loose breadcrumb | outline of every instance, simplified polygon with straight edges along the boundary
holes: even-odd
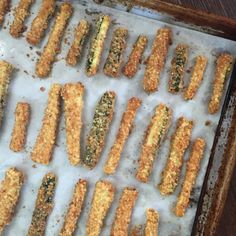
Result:
[[[115,187],[110,182],[106,181],[100,181],[96,183],[96,184],[93,196],[93,198],[89,215],[86,227],[86,236],[99,236],[106,216],[112,203],[114,199],[115,191]]]
[[[12,135],[11,136],[10,149],[13,151],[18,152],[23,150],[25,145],[27,128],[29,120],[30,114],[30,105],[27,103],[19,102],[16,107],[15,114],[15,123],[13,129]]]
[[[122,193],[121,197],[119,201],[119,204],[116,210],[116,213],[114,221],[112,227],[110,236],[128,236],[129,226],[133,209],[138,196],[138,191],[134,188],[125,188]]]
[[[66,214],[64,223],[60,233],[60,236],[72,236],[76,228],[76,225],[81,213],[85,198],[87,190],[87,181],[85,180],[79,180],[75,187],[73,197]]]
[[[142,147],[141,155],[139,161],[139,165],[138,170],[136,176],[137,180],[144,183],[148,182],[149,177],[153,168],[155,157],[159,149],[162,142],[165,137],[171,123],[172,117],[172,110],[165,105],[161,104],[156,107],[155,112],[147,129],[146,133]]]
[[[162,195],[167,195],[173,193],[178,183],[179,177],[181,170],[183,162],[183,157],[186,150],[189,145],[190,140],[193,126],[193,121],[188,120],[184,117],[180,117],[178,120],[176,130],[173,136],[172,137],[169,155],[165,168],[162,174],[162,181],[159,187],[160,191]]]
[[[46,107],[43,120],[42,125],[35,143],[33,150],[31,154],[31,159],[36,162],[39,163],[47,165],[50,161],[55,143],[56,141],[58,122],[60,113],[60,99],[61,85],[57,84],[53,84],[49,92],[48,101],[47,107]]]
[[[144,90],[148,93],[155,92],[158,88],[161,72],[163,70],[167,53],[172,40],[172,33],[171,29],[167,28],[162,28],[157,31],[157,34],[152,47],[152,51],[148,59],[145,71],[143,82],[143,86]]]
[[[72,165],[77,165],[80,161],[80,139],[82,124],[83,99],[84,90],[84,86],[80,82],[78,83],[74,83],[76,84],[69,83],[64,86],[62,90],[62,95],[64,102],[65,117],[66,129],[66,133],[67,151],[69,160]]]
[[[57,14],[55,22],[53,27],[50,33],[48,41],[45,47],[44,48],[40,58],[36,65],[36,75],[42,78],[46,77],[50,74],[52,67],[52,66],[56,59],[57,54],[60,53],[61,43],[62,37],[63,37],[66,26],[72,14],[73,9],[71,4],[67,3],[62,3],[61,7],[60,8],[60,12]]]
[[[200,167],[200,163],[203,156],[206,143],[204,139],[200,138],[199,138],[197,139],[196,139],[193,145],[190,157],[187,163],[187,168],[182,188],[180,193],[175,207],[174,212],[176,216],[180,217],[184,216],[186,210],[188,206],[191,192],[196,180]]]
[[[27,37],[26,38],[29,43],[33,45],[35,45],[39,44],[44,36],[45,32],[48,27],[49,23],[49,21],[54,14],[56,7],[56,0],[43,0],[41,6],[37,15],[32,22],[30,31],[27,33]]]
[[[116,137],[116,139],[108,155],[108,158],[104,167],[104,172],[107,174],[114,174],[118,166],[125,143],[128,138],[129,134],[130,135],[133,124],[134,119],[136,115],[137,111],[141,104],[141,100],[137,98],[133,97],[128,102],[126,110],[123,115],[120,125],[118,133]]]
[[[157,211],[153,209],[147,209],[146,214],[146,223],[144,232],[144,236],[158,236],[158,231],[159,219],[159,215]]]
[[[142,225],[137,225],[135,226],[131,229],[130,236],[142,236],[142,230],[143,232],[142,227]]]
[[[11,168],[6,171],[5,177],[2,181],[0,185],[0,235],[1,235],[5,227],[10,224],[14,214],[15,208],[19,199],[20,195],[21,188],[23,184],[24,180],[24,176],[23,173],[15,168]]]
[[[4,21],[4,18],[7,12],[9,11],[10,7],[10,0],[1,0],[0,3],[0,26],[2,26]]]

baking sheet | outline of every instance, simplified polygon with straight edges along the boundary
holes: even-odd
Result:
[[[231,41],[149,19],[86,2],[81,0],[82,4],[74,4],[75,11],[66,32],[62,45],[63,50],[59,57],[59,61],[54,64],[53,71],[50,77],[45,80],[39,80],[34,74],[35,65],[38,55],[47,41],[47,36],[39,47],[33,48],[26,41],[24,37],[20,39],[13,39],[9,34],[8,26],[12,19],[12,15],[7,15],[5,23],[6,29],[0,30],[0,58],[8,61],[15,65],[18,69],[15,73],[10,86],[7,106],[5,112],[5,116],[0,136],[0,178],[2,179],[8,167],[15,166],[24,171],[27,176],[15,216],[11,224],[6,230],[4,235],[25,235],[28,229],[41,180],[45,173],[52,171],[58,175],[58,183],[55,196],[55,207],[48,220],[46,235],[58,235],[63,223],[63,218],[72,195],[74,186],[79,178],[86,178],[89,182],[89,189],[84,210],[78,224],[76,235],[85,235],[85,227],[95,183],[100,179],[110,179],[117,188],[116,197],[106,221],[102,235],[108,235],[122,189],[127,186],[136,186],[140,193],[131,221],[132,226],[145,223],[145,209],[151,207],[157,209],[160,213],[160,235],[190,235],[199,195],[210,153],[215,131],[221,114],[211,115],[207,113],[207,103],[209,99],[214,72],[214,63],[216,54],[223,51],[229,51],[236,56],[236,42]],[[102,156],[98,166],[94,170],[90,171],[79,166],[73,167],[69,165],[65,149],[65,133],[64,116],[61,117],[57,142],[54,152],[52,161],[49,166],[44,166],[33,163],[30,159],[30,153],[40,128],[49,89],[52,83],[63,83],[81,81],[86,87],[85,103],[83,118],[84,124],[82,136],[82,149],[84,149],[84,142],[91,123],[95,106],[103,93],[108,90],[113,90],[117,93],[116,112]],[[149,55],[156,30],[165,25],[171,26],[173,33],[173,43],[169,51],[165,69],[162,75],[158,92],[148,96],[142,89],[141,83],[146,65],[140,65],[140,69],[137,75],[133,80],[129,80],[122,76],[119,80],[107,78],[102,72],[102,67],[107,56],[113,29],[119,26],[123,26],[129,28],[129,36],[124,61],[126,61],[137,36],[142,33],[148,36],[149,41],[144,58]],[[176,121],[180,116],[184,116],[195,121],[195,126],[191,141],[200,136],[205,138],[207,142],[207,147],[195,188],[192,195],[191,206],[183,218],[176,218],[171,210],[179,192],[180,185],[174,194],[168,197],[162,197],[156,187],[160,181],[160,177],[168,156],[169,142],[171,135],[175,129]],[[73,30],[79,20],[85,18],[92,22],[101,12],[112,16],[113,22],[106,42],[99,74],[92,78],[87,78],[84,73],[87,50],[86,49],[81,64],[74,68],[65,65],[64,59],[73,36]],[[193,101],[185,102],[180,95],[170,95],[167,91],[168,71],[175,46],[182,41],[192,46],[188,66],[189,69],[193,64],[193,58],[200,54],[208,56],[209,62],[201,88]],[[174,118],[166,140],[162,146],[155,163],[149,184],[140,184],[135,178],[143,135],[152,116],[154,107],[162,101],[172,107]],[[127,100],[133,96],[137,96],[142,99],[143,103],[137,115],[132,133],[125,147],[117,174],[111,177],[105,176],[102,169],[117,132],[122,114],[125,109]],[[31,119],[28,131],[26,152],[14,153],[9,150],[10,137],[14,121],[14,109],[18,101],[30,102],[32,109]],[[37,1],[32,8],[32,14],[27,21],[28,28],[39,7],[41,1]],[[186,73],[185,81],[189,79],[190,74]],[[14,0],[12,6],[16,5],[18,1]],[[210,125],[205,125],[206,121],[210,121]],[[184,156],[187,160],[189,152]]]

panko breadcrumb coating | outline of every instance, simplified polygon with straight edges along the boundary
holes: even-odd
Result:
[[[158,229],[159,219],[159,215],[157,211],[153,209],[147,209],[146,214],[146,223],[144,231],[144,236],[158,236]]]
[[[5,16],[8,11],[9,11],[10,7],[10,0],[1,0],[0,3],[0,27],[3,25],[4,19]]]

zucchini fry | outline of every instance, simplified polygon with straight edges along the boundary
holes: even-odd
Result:
[[[141,155],[139,161],[139,167],[136,175],[136,179],[141,182],[145,182],[144,183],[148,182],[149,177],[153,168],[155,157],[166,134],[168,130],[171,123],[172,117],[172,110],[165,105],[161,104],[156,107],[154,116],[153,116],[149,125],[147,129],[146,133],[142,147]]]
[[[181,170],[183,162],[183,157],[186,150],[189,145],[190,140],[193,126],[193,121],[188,120],[183,117],[181,117],[178,119],[176,131],[172,137],[169,155],[165,168],[162,174],[162,181],[159,187],[160,191],[162,195],[167,195],[173,193],[178,183],[179,177]]]
[[[200,86],[201,82],[202,82],[204,73],[207,65],[207,58],[203,56],[197,56],[196,59],[195,65],[192,74],[188,87],[185,90],[183,95],[185,100],[188,100],[193,99],[193,98],[195,95]]]
[[[73,197],[68,209],[67,214],[66,213],[64,224],[62,230],[61,228],[60,236],[72,236],[76,228],[76,226],[78,219],[80,216],[84,202],[87,190],[87,181],[85,180],[79,180],[75,187]]]
[[[71,83],[67,83],[62,90],[62,95],[64,102],[65,117],[66,129],[66,133],[67,151],[69,160],[72,166],[73,165],[77,165],[80,161],[80,139],[82,124],[83,99],[84,90],[84,86],[80,83],[73,84]]]
[[[114,174],[118,166],[125,143],[128,138],[128,137],[131,132],[132,127],[134,119],[138,109],[139,108],[141,104],[141,100],[137,98],[133,97],[128,102],[126,110],[123,115],[120,125],[118,133],[116,137],[115,143],[113,145],[108,155],[108,158],[104,167],[104,172],[107,174]]]
[[[6,172],[4,180],[1,182],[0,187],[0,235],[1,235],[5,227],[10,224],[11,221],[14,215],[15,208],[19,199],[20,195],[21,188],[23,184],[24,180],[24,176],[23,173],[15,168],[11,168],[6,171]]]
[[[29,120],[30,114],[30,105],[27,103],[25,103],[19,102],[16,107],[15,114],[15,122],[13,130],[11,137],[10,148],[13,151],[18,152],[23,150],[25,145],[27,128]]]
[[[158,229],[159,219],[159,215],[157,211],[153,209],[147,209],[146,214],[146,223],[144,232],[144,236],[158,236]]]
[[[130,79],[134,77],[137,72],[138,68],[139,65],[142,59],[143,54],[145,49],[148,42],[148,38],[146,36],[142,35],[140,35],[137,39],[137,40],[133,46],[133,48],[128,60],[126,64],[123,69],[123,74],[129,78]]]
[[[30,8],[32,4],[33,4],[35,0],[20,0],[19,4],[18,5],[15,10],[13,23],[11,24],[10,29],[10,33],[12,36],[12,37],[16,38],[20,37],[22,33],[23,33],[26,28],[24,25],[24,23],[25,19],[29,16],[30,12]]]
[[[232,55],[224,53],[218,56],[216,63],[215,76],[215,78],[213,84],[213,89],[211,97],[209,102],[208,109],[209,113],[212,114],[213,114],[219,111],[221,102],[222,99],[224,86],[226,82],[228,75],[231,70],[234,59]]]
[[[86,37],[87,37],[89,32],[90,26],[89,22],[86,20],[81,20],[77,27],[76,26],[74,40],[68,52],[67,56],[66,61],[68,65],[75,66],[78,62],[81,56],[82,51]]]
[[[114,199],[115,191],[115,187],[110,182],[106,181],[100,181],[96,183],[96,184],[93,196],[93,198],[89,215],[86,227],[86,236],[96,236],[100,235],[101,230],[106,216],[112,203]]]
[[[88,55],[88,57],[86,65],[86,72],[87,76],[92,76],[96,74],[99,68],[100,61],[104,45],[107,34],[110,24],[111,20],[110,17],[111,16],[105,15],[99,17],[96,23],[96,29],[92,40],[91,43]]]
[[[175,93],[180,91],[181,90],[182,90],[184,83],[183,79],[185,70],[185,66],[187,62],[188,58],[188,54],[189,48],[187,45],[180,44],[176,47],[175,51],[175,55],[171,62],[171,66],[169,82],[169,92],[171,93]]]
[[[187,163],[187,168],[182,188],[180,193],[175,207],[174,212],[176,216],[180,217],[184,216],[184,215],[189,203],[189,199],[191,194],[191,192],[196,180],[200,166],[200,163],[203,156],[206,143],[204,139],[200,138],[199,138],[197,139],[196,139],[193,145],[190,157]]]
[[[10,7],[10,0],[1,0],[0,3],[0,26],[2,26],[4,21],[4,18],[7,12],[9,11]]]
[[[50,33],[48,41],[42,52],[41,56],[36,65],[36,73],[38,77],[42,78],[47,77],[50,73],[54,62],[55,62],[57,54],[61,53],[60,52],[61,44],[62,37],[63,37],[66,26],[72,14],[73,9],[71,4],[67,3],[62,3],[61,7],[60,8],[60,12],[57,14],[55,22],[53,27]]]
[[[46,107],[43,120],[42,125],[35,143],[33,150],[31,154],[31,159],[35,162],[47,165],[49,164],[52,154],[55,142],[56,142],[57,131],[58,123],[60,112],[60,99],[61,85],[57,84],[53,84],[49,92],[48,101],[47,107]]]
[[[125,50],[126,46],[126,41],[128,34],[128,30],[124,28],[117,28],[113,33],[112,39],[108,56],[105,63],[103,71],[105,75],[116,78],[119,76],[120,70],[121,65],[122,61],[123,54]]]
[[[157,31],[157,34],[152,47],[152,51],[147,61],[144,77],[143,82],[143,87],[146,92],[149,93],[155,92],[158,88],[161,72],[163,70],[165,63],[166,56],[168,52],[169,46],[171,44],[172,38],[172,33],[171,29],[167,28],[162,28]]]
[[[5,61],[0,61],[0,126],[1,128],[2,121],[4,114],[4,108],[6,104],[6,100],[8,89],[8,88],[10,82],[10,78],[12,74],[14,68],[13,67],[11,64]]]
[[[112,227],[110,236],[128,236],[129,226],[133,209],[138,196],[138,191],[134,188],[125,188],[123,191],[123,192],[119,201],[119,205],[116,210],[115,220],[114,221]]]
[[[89,133],[87,140],[84,157],[83,155],[82,157],[82,161],[85,166],[91,169],[93,169],[96,165],[99,160],[102,150],[105,144],[105,140],[113,117],[115,105],[115,96],[116,96],[115,92],[111,91],[104,93],[100,100],[95,109],[92,126]]]
[[[42,183],[39,189],[38,194],[36,201],[35,208],[33,212],[31,223],[28,232],[27,236],[43,236],[45,233],[46,226],[47,222],[47,218],[50,214],[53,208],[53,199],[55,191],[56,185],[56,177],[53,173],[49,173],[44,176]]]
[[[27,34],[26,38],[29,43],[33,45],[35,45],[39,44],[44,36],[45,32],[48,27],[49,23],[49,21],[54,14],[56,7],[56,0],[43,0],[41,6],[37,15],[33,21],[31,25],[31,29],[30,30]]]

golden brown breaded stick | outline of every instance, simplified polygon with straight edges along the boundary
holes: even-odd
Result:
[[[23,173],[15,168],[9,168],[6,172],[5,177],[2,181],[0,185],[0,235],[1,235],[6,225],[10,224],[10,223],[13,217],[15,209],[16,206],[20,196],[21,187],[22,187],[24,181],[24,177]]]
[[[52,154],[53,150],[56,140],[58,123],[60,112],[60,99],[61,85],[57,84],[53,84],[49,92],[48,101],[47,107],[46,107],[43,120],[42,125],[37,138],[33,149],[31,155],[31,159],[35,162],[43,164],[49,164]]]
[[[35,0],[20,0],[19,4],[18,5],[15,10],[13,23],[11,24],[10,29],[10,34],[14,37],[16,38],[20,37],[22,33],[23,33],[26,28],[24,25],[24,23],[25,19],[29,16],[30,12],[30,8],[32,4],[33,4]]]
[[[155,112],[147,129],[146,133],[142,147],[141,155],[139,161],[139,167],[136,176],[137,180],[144,183],[148,182],[149,177],[151,173],[156,155],[159,149],[162,142],[165,137],[171,123],[172,117],[172,110],[165,105],[161,104],[156,107]]]
[[[174,93],[178,92],[183,88],[184,84],[183,77],[184,77],[185,67],[186,64],[188,59],[188,53],[189,49],[188,45],[180,44],[176,47],[175,51],[175,55],[171,62],[171,66],[169,82],[169,89],[168,89],[170,93]]]
[[[23,150],[25,145],[27,128],[29,120],[30,114],[30,105],[27,103],[19,102],[16,107],[15,114],[15,122],[11,138],[10,147],[11,150],[17,152],[21,151]]]
[[[139,35],[133,47],[132,51],[126,64],[123,69],[123,74],[129,78],[133,78],[137,72],[138,68],[139,65],[142,59],[143,54],[145,49],[148,42],[148,38],[146,36],[142,35]]]
[[[147,209],[146,214],[146,223],[144,232],[144,236],[158,236],[158,229],[159,219],[159,215],[157,211],[153,209]]]
[[[68,52],[66,59],[66,61],[68,65],[75,66],[78,62],[80,59],[81,55],[85,40],[88,35],[90,27],[90,23],[86,20],[81,20],[75,30],[75,34],[73,43],[72,43],[71,47]]]
[[[90,211],[86,227],[86,236],[96,236],[100,235],[104,220],[106,216],[113,201],[115,193],[115,187],[110,182],[106,181],[98,181],[96,184],[95,189],[93,195],[93,199],[91,205]]]
[[[56,177],[54,173],[49,173],[44,176],[42,183],[39,189],[38,194],[35,205],[35,209],[34,209],[32,217],[31,224],[29,228],[27,236],[43,236],[45,233],[46,226],[47,222],[47,218],[50,214],[53,208],[53,199],[55,191],[56,185],[56,181],[57,181]]]
[[[215,77],[213,84],[213,89],[211,97],[209,102],[208,109],[209,113],[212,114],[216,113],[220,108],[220,105],[223,93],[224,86],[227,78],[227,76],[231,70],[231,69],[233,62],[234,59],[232,55],[225,53],[219,55],[216,62]]]
[[[177,122],[177,125],[176,130],[172,137],[170,148],[169,156],[164,170],[162,174],[162,181],[159,187],[160,191],[162,195],[167,195],[173,193],[178,183],[179,177],[181,170],[183,162],[183,157],[186,150],[189,144],[191,136],[193,125],[193,121],[188,120],[184,117],[180,117]]]
[[[116,137],[116,139],[108,155],[108,158],[104,167],[104,172],[107,174],[114,174],[118,166],[125,143],[131,131],[134,119],[138,109],[139,108],[141,104],[141,100],[137,98],[133,97],[128,102],[126,110],[123,114],[118,133]]]
[[[206,143],[204,139],[200,138],[197,138],[194,143],[192,147],[192,149],[190,157],[187,163],[187,168],[184,180],[180,194],[179,194],[177,202],[175,207],[174,212],[176,216],[180,217],[184,216],[186,210],[188,206],[191,192],[196,180],[200,166],[201,159],[202,159]]]
[[[117,28],[113,33],[112,39],[108,56],[105,63],[103,71],[105,75],[116,78],[118,77],[120,73],[120,69],[122,61],[123,54],[125,50],[126,46],[126,41],[128,34],[128,30],[125,28]]]
[[[41,6],[37,15],[34,19],[31,25],[31,29],[30,30],[27,34],[26,38],[29,43],[33,45],[35,45],[39,44],[44,36],[45,32],[45,31],[48,27],[49,21],[50,19],[54,14],[56,7],[56,0],[43,0]]]
[[[159,81],[161,72],[162,71],[164,67],[165,61],[169,46],[171,43],[172,37],[172,33],[171,29],[167,28],[162,28],[157,31],[157,34],[152,47],[152,51],[147,61],[147,63],[144,76],[143,85],[144,90],[148,93],[155,92],[158,88]]]
[[[85,180],[79,180],[75,187],[73,197],[68,209],[63,226],[60,233],[60,236],[72,236],[76,228],[76,226],[78,219],[80,216],[84,202],[87,190],[87,181]]]
[[[39,60],[38,61],[36,65],[36,73],[38,77],[42,78],[46,77],[50,74],[52,67],[52,66],[56,59],[57,54],[60,53],[61,43],[62,37],[63,37],[66,26],[72,14],[73,9],[71,4],[67,3],[62,3],[60,8],[60,12],[57,14],[55,22],[53,27],[50,33],[48,41],[45,47],[44,48]]]
[[[64,102],[65,117],[66,127],[66,132],[67,150],[69,161],[70,161],[71,165],[77,165],[80,161],[80,139],[82,124],[82,120],[83,102],[84,86],[79,82],[74,84],[70,83],[66,84],[62,90],[62,95]]]
[[[204,73],[207,65],[207,61],[208,61],[206,57],[204,56],[197,56],[196,59],[195,65],[191,76],[189,84],[185,90],[183,96],[185,100],[193,99],[193,98],[195,95],[200,86],[201,82],[202,82]]]
[[[5,106],[8,89],[8,86],[10,82],[10,78],[12,74],[13,70],[13,66],[9,63],[5,61],[0,61],[0,102],[0,126],[1,128],[2,121],[4,114],[4,108]]]
[[[4,18],[7,12],[9,11],[10,7],[10,2],[12,1],[8,0],[0,0],[0,26],[2,26],[4,21]]]
[[[110,236],[128,236],[129,226],[133,209],[138,196],[138,191],[134,188],[129,188],[129,187],[124,189],[121,196],[119,201],[119,205],[116,210],[116,213],[114,221],[112,227]]]

